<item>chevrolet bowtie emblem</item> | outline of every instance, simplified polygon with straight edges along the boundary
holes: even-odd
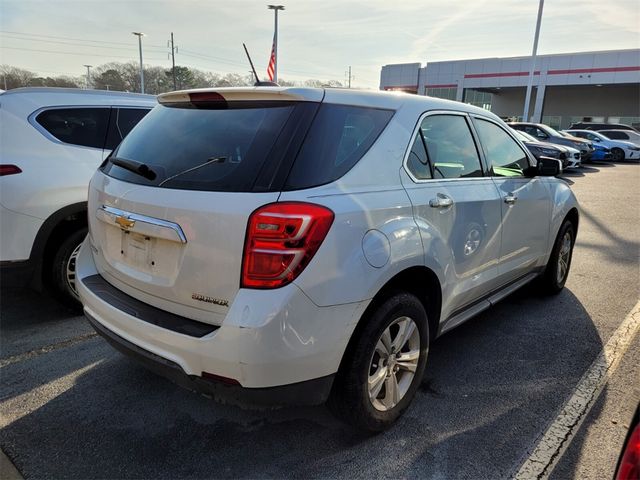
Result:
[[[115,222],[122,228],[127,230],[132,228],[135,224],[135,220],[131,220],[131,219],[125,216],[118,216],[115,218]]]

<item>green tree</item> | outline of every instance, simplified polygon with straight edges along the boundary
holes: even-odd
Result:
[[[120,72],[114,68],[110,68],[100,73],[93,76],[93,80],[94,88],[104,90],[127,91],[127,85]]]

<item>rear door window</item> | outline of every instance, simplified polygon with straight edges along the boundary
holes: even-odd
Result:
[[[119,145],[122,140],[151,109],[145,108],[134,108],[112,107],[112,111],[111,116],[105,149],[112,150]]]
[[[322,104],[319,109],[291,171],[284,188],[290,190],[308,188],[332,182],[343,176],[363,157],[384,129],[393,115],[393,111],[373,108],[328,104]]]
[[[88,107],[86,108],[57,108],[44,110],[36,116],[36,122],[57,140],[68,144],[103,149],[105,142],[110,112],[110,107]]]
[[[629,138],[626,134],[622,132],[610,131],[603,131],[602,133],[606,136],[611,139],[622,140],[626,140]]]
[[[426,146],[428,159],[431,166],[433,178],[438,179],[446,179],[476,177],[483,176],[479,155],[465,116],[459,115],[438,114],[427,116],[422,122],[420,126],[417,139],[423,139]],[[418,164],[409,162],[408,166],[411,172],[419,179],[420,172],[413,169]]]

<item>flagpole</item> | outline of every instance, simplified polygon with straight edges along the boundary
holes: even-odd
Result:
[[[278,10],[283,10],[286,8],[282,5],[268,5],[268,9],[274,10],[275,15],[274,36],[274,54],[275,54],[273,82],[277,83],[278,79]]]

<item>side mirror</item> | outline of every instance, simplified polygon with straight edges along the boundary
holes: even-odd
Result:
[[[547,157],[541,157],[538,159],[537,170],[537,175],[542,176],[556,176],[562,173],[562,162],[556,159]]]
[[[601,139],[597,137],[596,137],[591,141],[597,142],[601,142]]]

